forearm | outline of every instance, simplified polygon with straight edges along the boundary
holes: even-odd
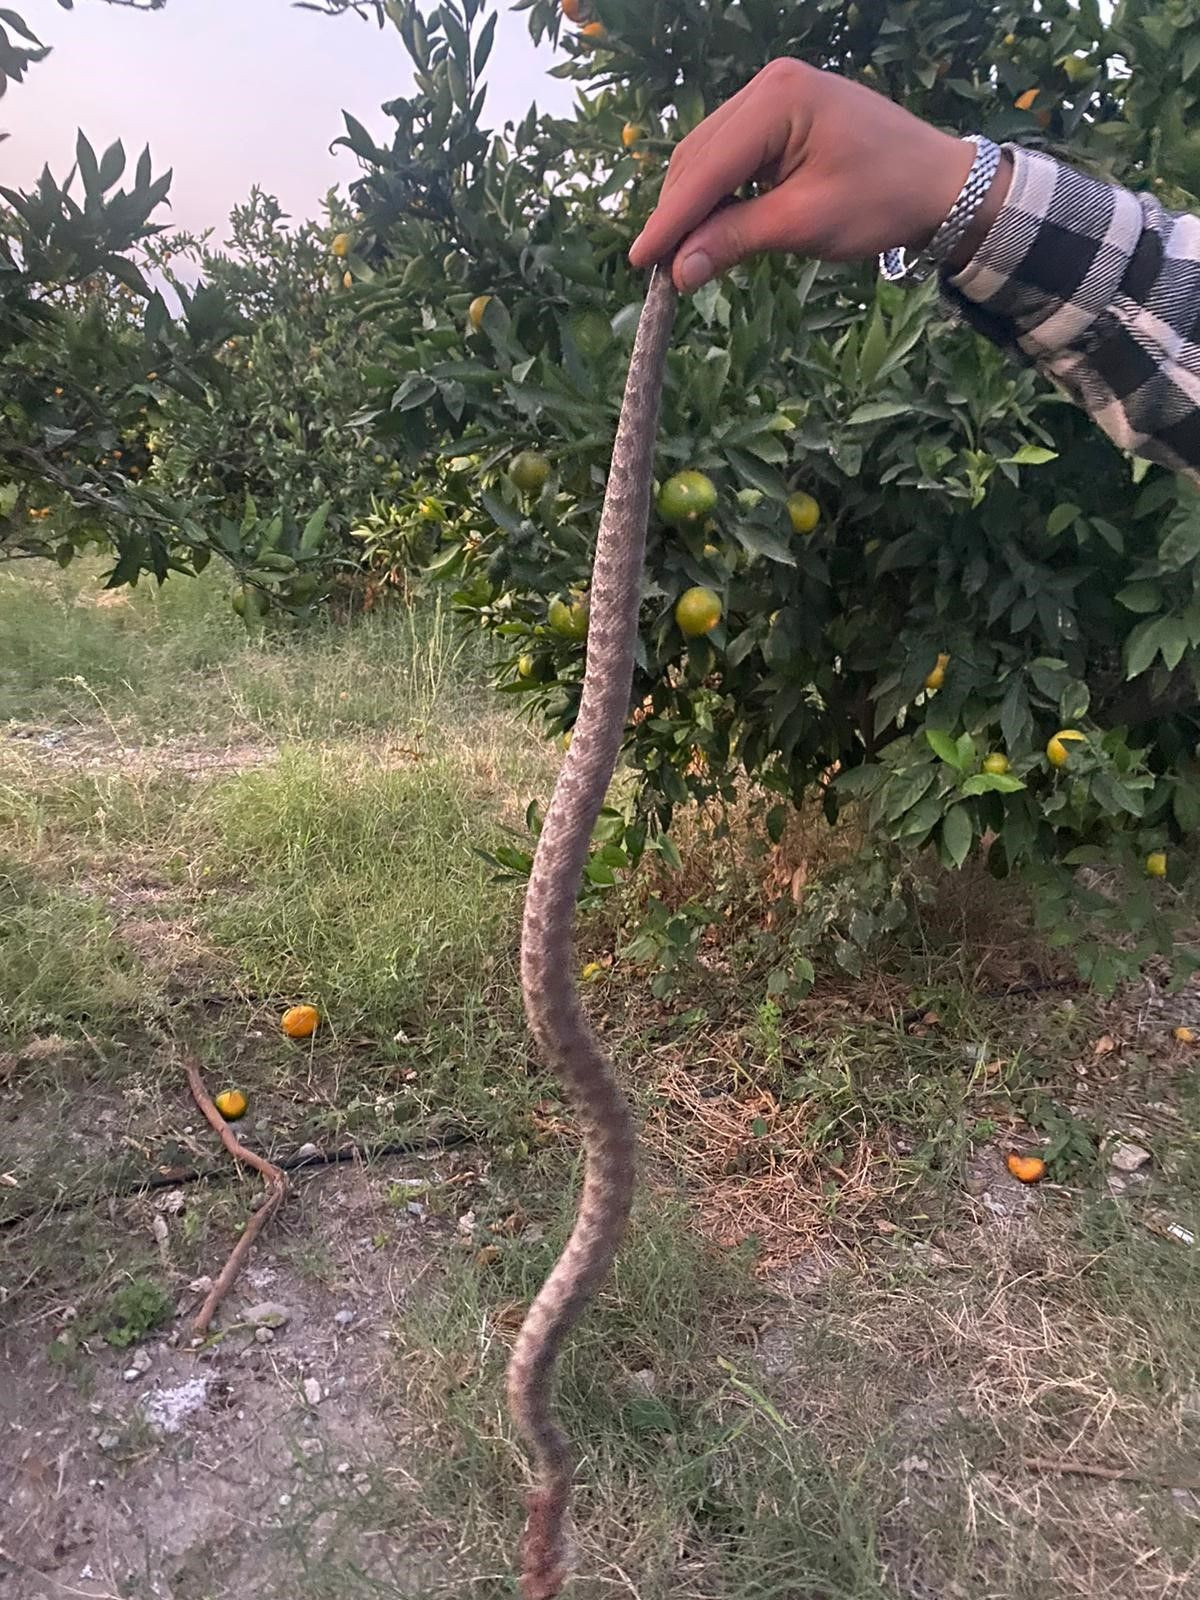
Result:
[[[1055,378],[1121,448],[1200,479],[1200,226],[1196,217],[1166,212],[1151,196],[1135,194],[1086,176],[1044,155],[1019,149],[1009,152],[1012,168],[1008,189],[977,227],[942,282],[945,299],[971,325],[998,344],[1011,348]]]

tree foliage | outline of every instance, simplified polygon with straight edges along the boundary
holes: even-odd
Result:
[[[932,288],[883,285],[870,270],[762,259],[705,288],[682,313],[671,361],[657,458],[661,477],[685,467],[705,471],[719,488],[714,513],[693,527],[652,526],[628,762],[642,775],[643,821],[664,826],[678,803],[733,792],[747,774],[785,810],[815,789],[832,818],[849,799],[866,807],[875,838],[933,850],[957,867],[989,836],[994,871],[1098,861],[1130,867],[1125,921],[1154,930],[1153,900],[1137,868],[1148,850],[1192,834],[1197,824],[1200,501],[1187,483],[1124,457],[1046,383],[945,319]],[[484,131],[482,81],[496,19],[476,0],[448,0],[427,15],[401,0],[387,7],[413,61],[418,93],[391,103],[392,142],[382,147],[349,115],[345,140],[365,169],[352,194],[363,215],[348,264],[393,350],[376,395],[378,435],[427,470],[436,461],[460,537],[443,555],[462,609],[512,646],[503,686],[564,731],[577,709],[585,645],[550,625],[548,603],[583,590],[640,289],[624,255],[654,201],[672,143],[774,56],[792,55],[860,77],[945,126],[1058,150],[1177,205],[1196,204],[1192,120],[1200,82],[1200,6],[1123,3],[1107,24],[1094,0],[1046,0],[1032,8],[990,0],[814,0],[784,7],[771,0],[600,0],[572,26],[552,0],[524,3],[533,36],[555,38],[582,93],[572,119],[530,116],[498,138]],[[720,594],[724,618],[703,640],[685,639],[672,617],[677,596],[695,584]],[[555,470],[537,497],[524,496],[505,476],[506,462],[529,447],[546,452]],[[811,536],[792,533],[785,502],[795,489],[815,495],[823,515]],[[1047,757],[1047,741],[1064,726],[1081,732],[1060,768]],[[1008,769],[987,772],[984,757],[1001,751]]]

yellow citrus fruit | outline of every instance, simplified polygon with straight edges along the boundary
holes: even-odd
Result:
[[[331,250],[335,257],[343,258],[349,253],[351,245],[350,235],[346,233],[340,233],[332,240]]]
[[[342,283],[345,289],[351,288],[353,284],[353,275],[348,269],[343,275]]]
[[[471,328],[476,332],[480,329],[486,309],[493,297],[487,294],[474,297],[468,309],[468,320]]]
[[[600,962],[593,961],[586,963],[582,969],[581,975],[582,981],[589,982],[595,981],[603,975],[604,969]]]
[[[430,498],[421,500],[418,509],[420,517],[426,521],[442,521],[442,509],[436,501]],[[397,473],[395,478],[399,479],[401,474]]]
[[[225,1120],[232,1121],[237,1120],[243,1116],[247,1109],[247,1098],[240,1090],[225,1090],[218,1094],[214,1100],[216,1108]]]
[[[927,691],[938,691],[944,685],[946,668],[950,658],[949,653],[938,653],[936,664],[924,680],[924,686]]]
[[[509,464],[508,475],[519,490],[527,494],[537,494],[547,481],[551,468],[550,460],[543,454],[536,451],[529,450],[518,453]]]
[[[818,525],[821,514],[820,506],[813,496],[805,492],[799,491],[789,496],[786,503],[793,531],[798,534],[806,535],[812,533]]]
[[[558,742],[561,749],[565,752],[570,748],[573,737],[573,730],[566,730],[560,737]]]
[[[1077,730],[1065,729],[1060,731],[1049,740],[1046,747],[1046,756],[1051,765],[1056,768],[1062,768],[1067,764],[1069,754],[1067,746],[1072,742],[1086,742],[1086,736]]]
[[[531,682],[535,680],[537,675],[537,667],[536,658],[530,653],[525,653],[519,658],[517,666],[517,674],[520,681]]]
[[[1016,35],[1010,31],[1003,37],[1003,43],[1007,46],[1012,46],[1016,41]]]
[[[320,1021],[320,1015],[316,1008],[306,1003],[289,1008],[284,1014],[281,1020],[281,1029],[288,1038],[301,1039],[310,1037],[316,1030]]]
[[[644,134],[644,129],[639,125],[632,122],[626,122],[622,128],[621,137],[622,145],[627,149],[632,147]]]
[[[659,514],[665,522],[675,525],[694,523],[707,516],[714,509],[717,499],[716,487],[706,474],[694,469],[683,471],[672,476],[662,485],[657,500]]]
[[[702,586],[695,586],[685,591],[678,600],[674,609],[675,620],[681,631],[687,638],[697,638],[708,634],[721,621],[722,609],[720,598],[714,591]]]
[[[1173,1037],[1179,1042],[1185,1044],[1193,1044],[1196,1040],[1196,1033],[1190,1028],[1186,1026],[1178,1026],[1173,1031]]]
[[[1008,1171],[1021,1182],[1031,1184],[1040,1180],[1045,1174],[1045,1163],[1040,1157],[1012,1152],[1007,1156],[1006,1163]]]
[[[569,604],[559,597],[550,602],[547,613],[547,619],[552,630],[562,637],[580,641],[586,637],[588,624],[588,607],[586,601],[580,598]]]
[[[983,769],[986,773],[998,775],[1006,773],[1009,769],[1009,760],[1003,752],[993,752],[986,755],[982,763]]]
[[[1166,876],[1167,870],[1167,856],[1165,851],[1155,851],[1148,854],[1145,861],[1145,870],[1148,875],[1154,878],[1162,878]]]

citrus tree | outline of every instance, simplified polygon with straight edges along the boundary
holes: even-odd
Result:
[[[1200,822],[1196,709],[1200,503],[1187,483],[1122,455],[1047,384],[942,317],[933,288],[885,285],[869,270],[762,259],[705,288],[681,311],[658,440],[661,493],[650,536],[637,680],[625,754],[642,781],[636,841],[665,826],[679,803],[733,791],[747,774],[772,800],[764,825],[778,836],[794,803],[817,791],[831,819],[849,799],[865,810],[874,837],[960,865],[987,839],[993,871],[1031,873],[1071,939],[1071,869],[1086,861],[1129,869],[1118,917],[1138,930],[1135,958],[1161,938],[1151,877]],[[532,35],[556,40],[581,96],[572,119],[529,116],[499,137],[483,130],[484,78],[496,18],[477,0],[449,0],[427,14],[399,0],[387,9],[414,62],[418,94],[388,105],[395,133],[382,147],[350,116],[345,140],[364,166],[352,195],[361,212],[346,264],[392,347],[375,399],[377,435],[438,484],[452,518],[442,560],[461,609],[512,647],[501,683],[564,734],[576,715],[586,637],[586,583],[617,407],[642,289],[624,255],[654,201],[672,143],[774,56],[791,55],[862,78],[944,126],[1057,150],[1178,205],[1195,204],[1200,4],[1122,3],[1107,21],[1094,0],[850,0],[738,0],[522,0]],[[860,907],[835,934],[847,966],[878,930],[878,914]],[[1115,956],[1096,946],[1094,977],[1110,980]]]

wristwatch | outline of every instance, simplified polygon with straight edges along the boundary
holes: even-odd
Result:
[[[918,276],[927,275],[916,272],[917,262],[923,258],[935,266],[941,265],[953,254],[990,191],[1000,166],[1002,155],[1000,147],[983,135],[973,134],[966,141],[976,146],[975,157],[959,195],[947,216],[914,262],[908,262],[904,247],[887,249],[880,255],[880,272],[887,281],[897,281],[912,273]]]

